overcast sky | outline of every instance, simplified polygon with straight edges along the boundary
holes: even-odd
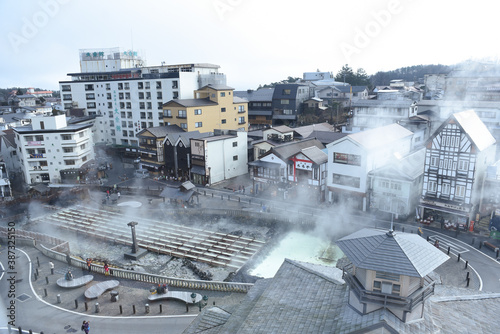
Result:
[[[133,49],[145,58],[148,65],[191,63],[213,63],[221,66],[220,71],[227,75],[227,84],[239,90],[255,88],[259,85],[284,79],[289,76],[302,77],[302,73],[319,70],[337,73],[345,63],[354,69],[363,68],[369,74],[418,64],[453,64],[467,59],[490,58],[496,60],[500,51],[496,37],[500,23],[494,1],[376,0],[353,1],[323,0],[292,1],[276,0],[166,0],[162,1],[96,0],[77,1],[69,0],[0,0],[1,49],[0,56],[0,87],[36,87],[57,90],[59,80],[68,80],[67,73],[80,71],[78,49],[119,47],[124,50]]]

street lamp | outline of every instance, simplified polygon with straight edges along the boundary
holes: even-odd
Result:
[[[194,305],[196,301],[196,298],[197,294],[193,292],[190,296],[191,296],[192,302]]]

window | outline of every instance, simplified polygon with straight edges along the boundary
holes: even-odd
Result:
[[[172,111],[169,109],[164,109],[163,112],[163,116],[166,117],[171,118],[172,116]]]
[[[144,92],[139,92],[138,95],[139,99],[144,99]]]
[[[112,99],[111,93],[107,93],[107,99],[110,100]]]
[[[428,192],[432,192],[435,193],[437,189],[437,183],[434,181],[429,181],[428,188],[427,187]]]
[[[119,93],[119,99],[124,99],[124,93],[120,92],[122,93]]]
[[[123,83],[118,83],[118,89],[121,90],[123,89]]]
[[[238,142],[236,141],[232,143],[232,147],[237,147],[238,146]]]
[[[234,155],[236,156],[233,156],[233,161],[237,161],[238,159],[238,155]]]
[[[143,89],[143,85],[144,87],[143,83],[144,82],[138,82],[138,89]]]
[[[62,140],[70,140],[72,139],[72,135],[68,134],[62,134],[61,137]]]
[[[94,85],[92,84],[86,84],[85,86],[85,90],[88,91],[93,91],[94,89]]]
[[[361,158],[361,156],[359,155],[348,154],[342,153],[334,152],[334,160],[333,158],[334,163],[336,163],[352,165],[360,166]]]
[[[172,87],[173,89],[177,89],[178,87],[178,82],[179,81],[176,80],[172,81]]]
[[[339,174],[335,174],[335,172],[332,176],[332,183],[335,184],[358,188],[360,187],[360,179],[359,177],[355,177]]]
[[[130,99],[130,92],[126,92],[125,95],[125,99]]]
[[[162,99],[162,92],[157,92],[157,99]]]
[[[221,97],[225,97],[225,92],[221,92],[220,95]]]
[[[242,106],[238,106],[238,112],[240,113],[245,112],[245,110],[244,106],[240,105]]]
[[[162,84],[161,81],[156,81],[156,87],[157,89],[161,89],[162,88]]]
[[[203,127],[202,126],[202,122],[196,122],[195,124],[195,128]]]
[[[438,157],[431,157],[431,161],[430,166],[433,167],[438,167],[438,161],[439,161]]]
[[[150,89],[150,82],[145,82],[145,89]]]
[[[86,144],[84,143],[85,144],[81,144],[79,148],[81,149],[79,150],[84,150],[86,148]]]
[[[281,99],[280,102],[281,104],[285,104],[288,105],[289,104],[289,100],[287,99]]]
[[[284,89],[283,91],[283,95],[290,95],[291,94],[291,90],[289,89]]]
[[[62,86],[62,91],[71,91],[71,86],[69,85],[62,85],[61,88]]]
[[[173,99],[177,99],[178,97],[178,92],[173,92]]]
[[[183,129],[187,129],[187,123],[181,123],[181,128]]]
[[[89,100],[94,100],[95,98],[95,94],[93,93],[87,93],[86,95],[86,99]]]
[[[145,94],[146,98],[147,99],[149,99],[147,100],[151,99],[151,92],[146,92],[146,96]]]
[[[130,89],[130,86],[128,82],[127,81],[124,85],[124,87],[126,90]]]
[[[465,186],[461,186],[457,185],[456,187],[455,196],[458,197],[464,198],[465,196]]]
[[[159,101],[161,102],[157,102],[157,109],[160,109],[160,111],[163,107],[163,102]]]
[[[131,102],[126,102],[126,107],[127,109],[131,109]]]
[[[177,118],[185,118],[187,117],[186,112],[186,110],[180,110],[179,109]]]
[[[64,160],[66,166],[67,165],[75,165],[75,160]]]
[[[244,124],[245,122],[245,117],[243,116],[244,117],[239,117],[238,124]]]
[[[112,106],[112,102],[108,102],[107,105],[108,109],[112,109],[113,107]],[[111,116],[111,113],[110,114]]]
[[[87,108],[91,109],[96,108],[96,103],[94,102],[88,102],[87,104]]]
[[[468,169],[468,161],[466,160],[459,160],[458,165],[458,170],[461,171],[467,171]]]
[[[221,112],[226,112],[226,108],[224,107],[222,107],[221,110]]]
[[[106,86],[106,90],[110,90],[110,83],[107,83]]]
[[[442,186],[442,194],[447,195],[451,194],[450,193],[450,184],[444,183]]]
[[[144,102],[140,102],[139,105],[140,109],[145,109],[145,103]]]
[[[151,108],[152,110],[152,103],[151,102],[147,102],[146,104],[146,108],[150,110]]]
[[[221,122],[221,124],[226,124],[226,119],[222,119]]]
[[[67,101],[68,100],[72,100],[72,95],[70,94],[63,94],[63,100]]]
[[[63,152],[65,153],[69,153],[73,152],[73,148],[71,147],[63,147]]]
[[[201,115],[202,114],[202,110],[200,109],[195,109],[194,112],[195,115]]]

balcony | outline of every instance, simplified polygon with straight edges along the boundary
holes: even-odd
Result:
[[[434,293],[435,282],[428,277],[425,277],[425,285],[417,290],[407,297],[400,296],[371,291],[365,289],[358,280],[358,279],[349,272],[350,266],[344,267],[343,275],[343,279],[349,284],[351,291],[355,293],[360,303],[366,303],[375,304],[389,308],[396,308],[408,312],[412,311]]]
[[[37,153],[33,153],[35,154],[29,154],[28,159],[37,159],[46,158],[45,154]]]
[[[238,113],[244,113],[247,111],[243,109],[244,110],[238,110]]]
[[[187,116],[176,116],[176,118],[181,119],[187,119]]]

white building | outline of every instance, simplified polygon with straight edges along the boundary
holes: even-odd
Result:
[[[86,163],[94,159],[93,143],[92,139],[91,130],[92,124],[83,124],[67,125],[65,114],[55,116],[38,116],[33,118],[30,126],[18,127],[13,129],[16,134],[15,138],[18,149],[22,173],[26,183],[30,185],[38,183],[61,183],[61,172],[69,170],[77,170]]]
[[[191,153],[191,178],[194,183],[205,185],[206,184],[212,184],[248,173],[247,164],[248,160],[247,143],[247,132],[230,130],[225,134],[217,135],[217,130],[215,136],[209,136],[202,138],[190,139]]]
[[[413,133],[398,124],[391,124],[389,125],[348,135],[327,145],[328,153],[328,172],[327,185],[329,192],[329,201],[334,202],[343,201],[348,202],[361,210],[366,211],[367,207],[368,177],[368,173],[372,170],[383,166],[393,160],[394,156],[403,156],[409,153],[411,149]]]
[[[80,50],[80,61],[81,73],[68,73],[72,80],[59,82],[62,100],[65,109],[76,108],[85,108],[88,115],[102,115],[105,129],[101,141],[107,144],[138,146],[137,133],[146,128],[167,125],[163,121],[162,105],[173,99],[194,98],[194,91],[208,84],[226,84],[225,75],[218,72],[220,66],[211,64],[190,64],[166,65],[147,67],[135,51],[122,51],[118,48],[97,50]]]

